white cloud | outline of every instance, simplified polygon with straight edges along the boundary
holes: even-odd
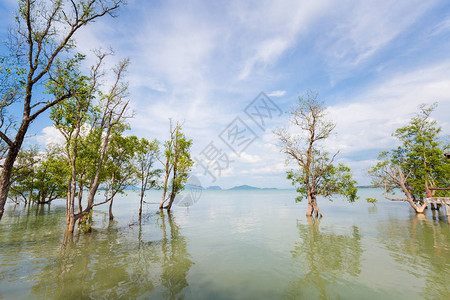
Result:
[[[237,155],[234,151],[229,157],[230,159],[238,163],[252,163],[259,162],[261,161],[261,157],[258,155],[252,155],[245,152],[240,153],[240,155]]]
[[[240,173],[242,174],[254,176],[258,176],[273,175],[283,173],[289,168],[287,167],[286,167],[284,163],[277,162],[275,161],[270,162],[272,163],[267,163],[263,166],[256,167],[244,170]]]
[[[42,133],[42,134],[37,136],[36,138],[38,142],[39,143],[44,146],[61,145],[63,145],[65,140],[63,135],[59,132],[59,130],[52,126],[50,126],[43,128]]]
[[[285,95],[286,93],[286,91],[284,90],[276,90],[271,92],[267,95],[270,97],[281,97]]]

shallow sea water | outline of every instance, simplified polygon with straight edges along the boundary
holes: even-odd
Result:
[[[138,222],[138,195],[134,191],[115,200],[114,209],[115,220],[109,223],[106,206],[95,210],[92,234],[75,234],[72,243],[64,243],[65,219],[64,199],[38,208],[9,205],[0,224],[0,299],[107,299],[130,298],[175,299],[445,299],[450,295],[450,228],[443,209],[436,211],[428,210],[424,216],[417,216],[407,203],[384,200],[381,189],[360,189],[358,202],[349,203],[337,198],[332,202],[319,198],[319,206],[325,217],[317,220],[305,217],[306,203],[295,203],[295,190],[221,191],[203,191],[199,201],[190,207],[175,207],[171,214],[157,215],[157,205],[147,204],[142,224]],[[147,201],[158,202],[160,191],[147,192]],[[378,198],[376,206],[366,203],[365,197]]]

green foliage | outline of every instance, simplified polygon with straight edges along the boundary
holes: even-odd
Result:
[[[85,78],[79,74],[78,69],[83,56],[72,51],[75,47],[73,37],[79,29],[105,15],[113,15],[115,10],[125,1],[119,0],[67,1],[47,1],[41,0],[31,1],[19,0],[18,5],[18,11],[15,17],[16,26],[11,30],[7,44],[8,52],[0,58],[0,133],[1,138],[0,147],[0,159],[6,158],[1,182],[0,217],[10,188],[12,169],[29,127],[36,118],[50,108],[66,98],[88,94],[85,90]],[[40,87],[45,86],[50,96],[43,95]],[[8,108],[15,105],[14,115],[9,115]],[[63,119],[55,109],[53,119]],[[70,126],[70,119],[65,117],[65,125]],[[14,116],[20,116],[20,120],[14,120]]]
[[[90,124],[95,117],[95,111],[96,107],[92,103],[95,98],[95,91],[94,86],[89,82],[93,79],[81,75],[78,69],[81,62],[84,57],[80,55],[76,59],[67,61],[65,65],[57,62],[58,69],[54,72],[58,74],[57,79],[50,82],[47,86],[47,92],[54,94],[56,98],[68,88],[77,91],[74,96],[66,99],[58,103],[51,108],[50,115],[50,119],[54,122],[53,126],[64,136],[65,140],[64,146],[60,150],[64,155],[68,166],[74,163],[76,177],[75,180],[78,186],[82,187],[88,184],[88,177],[95,172],[93,161],[98,155],[98,144],[93,137],[98,135],[92,134],[93,128]],[[70,177],[66,180],[70,181]]]
[[[107,199],[110,192],[113,196],[118,193],[122,194],[127,186],[133,184],[135,179],[135,175],[137,171],[133,161],[137,151],[139,140],[136,136],[123,136],[120,131],[112,136],[109,145],[106,159],[103,170],[104,183],[106,187],[105,192]]]
[[[182,131],[182,125],[178,123],[173,128],[171,120],[170,133],[170,139],[164,143],[164,154],[165,162],[160,161],[164,166],[164,173],[165,173],[162,185],[163,193],[163,197],[161,205],[166,201],[166,193],[169,188],[169,184],[171,185],[170,202],[168,206],[170,208],[176,195],[183,190],[189,176],[189,173],[194,163],[190,155],[190,152],[192,144],[192,139],[187,139]]]
[[[32,201],[33,196],[36,186],[34,182],[34,172],[39,160],[38,155],[38,149],[36,146],[28,149],[24,149],[20,151],[15,162],[12,172],[11,181],[12,182],[9,195],[8,196],[12,199],[16,199],[16,202],[21,199],[26,202]]]
[[[327,197],[331,202],[333,195],[340,195],[345,197],[349,202],[353,202],[358,199],[356,187],[357,183],[353,178],[353,174],[350,168],[342,164],[338,164],[338,166],[330,165],[329,168],[323,169],[314,169],[314,171],[324,172],[319,176],[321,177],[314,186],[316,190],[316,195]],[[306,176],[303,170],[291,170],[287,172],[287,179],[291,180],[293,185],[297,185],[297,192],[301,195],[295,198],[296,202],[301,202],[302,200],[307,198],[307,186],[305,183]],[[330,159],[326,157],[319,158],[326,161]]]
[[[155,138],[152,142],[144,138],[143,138],[135,142],[135,158],[134,162],[136,171],[136,176],[137,180],[141,183],[141,187],[142,191],[154,188],[159,188],[158,179],[162,172],[162,169],[155,169],[155,164],[160,156],[159,145],[158,141]]]
[[[54,122],[55,127],[69,136],[76,130],[80,122],[86,122],[93,113],[92,110],[92,87],[89,83],[90,78],[81,75],[79,69],[81,61],[85,58],[80,55],[75,58],[62,63],[58,59],[56,63],[57,67],[55,71],[56,75],[55,79],[47,83],[47,93],[53,94],[56,98],[66,93],[67,90],[76,91],[75,95],[56,104],[51,108],[50,117]]]
[[[35,182],[39,191],[38,194],[39,199],[38,202],[44,202],[58,198],[64,198],[67,191],[67,183],[69,175],[69,168],[63,156],[55,149],[48,149],[35,174]]]
[[[368,197],[369,198],[366,198],[367,203],[370,203],[374,205],[376,204],[377,201],[378,203],[377,199]]]
[[[14,57],[14,55],[4,55],[0,57],[0,88],[1,102],[0,107],[4,107],[10,105],[14,101],[16,96],[23,95],[24,88],[26,83],[26,69],[16,62],[18,61]]]
[[[440,136],[441,130],[436,121],[430,118],[431,113],[436,109],[437,104],[429,106],[422,105],[419,112],[410,120],[408,124],[396,130],[393,135],[401,142],[400,146],[393,150],[381,152],[378,158],[378,162],[369,172],[372,178],[372,183],[378,186],[382,186],[386,185],[388,192],[399,187],[399,183],[386,173],[386,171],[399,169],[407,176],[405,184],[414,199],[422,201],[426,197],[425,190],[425,181],[428,181],[428,186],[441,187],[446,187],[450,186],[450,160],[446,159],[444,153],[449,150],[449,143],[445,144]],[[449,195],[449,191],[437,191],[435,196],[444,196]]]
[[[356,184],[357,186],[357,181],[353,179],[353,174],[350,168],[342,164],[338,164],[337,167],[333,165],[323,174],[323,183],[320,189],[321,194],[326,197],[330,197],[335,194],[343,195],[349,202],[354,202],[357,198],[358,200]]]
[[[172,191],[176,194],[183,190],[187,181],[189,174],[194,163],[193,159],[191,157],[190,152],[192,144],[192,139],[187,139],[182,131],[181,132],[181,126],[176,130],[175,147],[174,152],[171,158],[173,162],[174,166],[174,171],[176,174],[173,178],[171,183],[173,187]]]
[[[46,153],[39,153],[36,146],[26,150],[22,150],[19,154],[13,169],[13,183],[11,187],[10,197],[16,198],[20,197],[25,201],[39,203],[47,203],[55,199],[64,197],[67,190],[67,179],[69,175],[69,169],[63,157],[54,149],[48,149]]]
[[[104,187],[108,198],[123,192],[127,185],[132,184],[135,176],[135,169],[132,162],[136,151],[135,147],[138,142],[136,137],[127,137],[122,134],[130,127],[123,120],[123,112],[126,107],[127,103],[123,98],[127,92],[127,85],[122,82],[121,74],[125,71],[128,61],[123,61],[113,70],[117,78],[110,90],[106,92],[101,91],[99,87],[99,78],[103,72],[101,66],[107,54],[97,52],[98,62],[91,69],[90,78],[79,73],[79,64],[85,57],[79,54],[73,59],[62,63],[58,62],[55,72],[59,76],[47,86],[48,92],[53,94],[57,97],[66,90],[76,91],[73,96],[58,103],[51,108],[50,118],[54,121],[54,125],[65,138],[64,149],[66,160],[72,171],[69,183],[74,184],[79,191],[87,187],[96,191],[100,184]],[[92,205],[92,196],[88,202]]]

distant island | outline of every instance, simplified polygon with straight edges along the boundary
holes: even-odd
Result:
[[[260,188],[252,186],[246,185],[239,185],[241,186],[236,186],[229,189],[227,190],[277,190],[277,188]]]

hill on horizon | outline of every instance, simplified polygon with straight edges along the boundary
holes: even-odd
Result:
[[[261,188],[248,185],[242,185],[238,186],[235,186],[227,190],[275,190],[278,188]]]

